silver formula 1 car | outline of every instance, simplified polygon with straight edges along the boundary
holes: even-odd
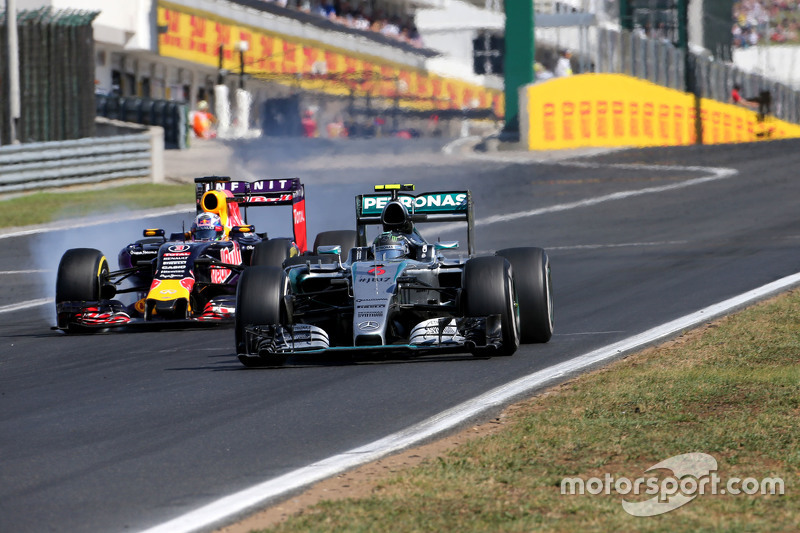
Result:
[[[320,246],[319,256],[278,267],[252,267],[244,272],[237,291],[235,327],[237,356],[245,366],[273,366],[283,364],[290,355],[335,352],[385,353],[402,352],[422,355],[445,352],[468,352],[481,355],[512,355],[522,343],[545,343],[553,332],[553,310],[549,259],[542,248],[529,247],[500,250],[493,256],[475,257],[473,241],[473,205],[470,191],[449,191],[412,195],[413,185],[375,186],[376,194],[356,196],[357,245],[344,256],[341,246]],[[468,258],[450,259],[442,254],[459,246],[457,242],[427,242],[417,230],[416,223],[464,221],[467,226]],[[368,225],[381,225],[383,230],[370,246],[366,243]],[[324,262],[320,257],[332,258],[334,262]]]

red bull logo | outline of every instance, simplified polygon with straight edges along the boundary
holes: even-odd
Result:
[[[230,264],[241,264],[242,260],[241,251],[237,243],[233,242],[233,246],[230,248],[223,248],[220,253],[220,258],[222,262]],[[212,267],[210,274],[211,274],[211,282],[217,284],[225,283],[231,274],[231,270],[227,268],[217,267]]]

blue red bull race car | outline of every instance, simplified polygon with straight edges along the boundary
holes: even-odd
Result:
[[[55,297],[58,329],[68,332],[84,332],[111,327],[145,323],[216,323],[234,319],[236,289],[243,270],[252,265],[280,267],[289,258],[307,256],[305,194],[304,187],[297,178],[253,181],[233,181],[228,177],[210,176],[195,179],[196,199],[196,218],[189,232],[172,233],[168,238],[163,229],[145,229],[141,239],[127,245],[118,254],[118,270],[110,270],[108,261],[101,251],[91,248],[70,249],[65,252],[58,267]],[[246,222],[247,207],[292,206],[293,237],[271,238]],[[345,247],[355,246],[355,231],[327,231],[316,236],[315,247],[335,244]]]

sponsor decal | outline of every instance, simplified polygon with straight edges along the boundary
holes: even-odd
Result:
[[[154,279],[151,285],[150,290],[147,295],[147,299],[153,299],[161,301],[167,301],[179,298],[189,298],[194,281],[191,277],[179,280],[173,279]]]
[[[377,322],[373,321],[363,321],[365,322],[360,322],[357,327],[361,330],[374,330],[379,328],[379,324]]]
[[[215,190],[227,190],[236,195],[241,195],[249,193],[271,193],[286,192],[294,190],[297,186],[295,183],[298,179],[277,179],[275,180],[261,180],[252,182],[242,181],[219,182],[215,184]]]
[[[241,264],[242,262],[241,252],[236,242],[232,242],[232,248],[222,248],[220,251],[220,261],[231,264]],[[231,273],[231,270],[227,268],[212,267],[210,272],[211,282],[217,284],[222,284],[228,279]]]
[[[658,146],[695,144],[696,140],[694,95],[659,86],[620,74],[594,74],[588,75],[577,75],[553,84],[537,84],[527,87],[524,99],[530,112],[528,123],[519,127],[528,135],[528,149],[541,150],[593,146]],[[756,112],[739,106],[703,99],[699,118],[705,144],[753,141],[760,140],[753,126],[768,123],[784,131],[786,136],[800,137],[800,126],[773,119],[759,124]]]
[[[382,304],[366,304],[356,306],[360,309],[377,308],[384,308],[386,304],[380,303]]]
[[[388,277],[377,277],[377,276],[372,278],[368,277],[364,277],[360,278],[357,279],[357,282],[362,283],[375,283],[390,282],[392,278]]]
[[[467,192],[453,192],[451,193],[430,193],[417,196],[407,195],[399,195],[399,199],[408,210],[413,213],[457,213],[467,211]],[[364,195],[362,199],[362,215],[375,215],[380,214],[387,203],[391,200],[391,196],[379,195]]]
[[[384,298],[360,298],[355,300],[357,303],[366,302],[380,301],[384,301]]]
[[[262,180],[251,183],[250,190],[252,193],[263,192],[284,192],[293,190],[295,186],[294,180],[290,179],[279,179],[277,180]]]
[[[503,91],[451,78],[444,78],[413,67],[402,67],[377,57],[352,53],[335,47],[284,33],[261,29],[194,8],[181,6],[166,2],[158,2],[157,23],[166,30],[158,35],[159,55],[232,71],[239,68],[240,62],[233,45],[240,40],[250,42],[249,49],[243,55],[245,64],[252,65],[253,70],[291,76],[277,82],[309,91],[320,91],[331,94],[346,94],[348,90],[361,87],[359,81],[345,74],[359,72],[376,75],[370,83],[370,95],[379,98],[399,98],[398,103],[403,107],[428,110],[435,110],[444,107],[461,110],[465,107],[491,108],[498,117],[504,114]],[[325,64],[329,75],[313,74],[314,65]],[[219,45],[224,45],[224,54],[219,55]],[[398,95],[398,87],[403,87],[402,95]]]
[[[287,202],[292,200],[293,196],[292,194],[282,194],[278,197],[256,196],[252,196],[248,197],[247,201],[251,203],[278,203]]]
[[[176,245],[170,245],[168,248],[169,252],[182,252],[186,251],[190,249],[190,246],[185,244],[178,244]]]
[[[305,214],[303,210],[295,209],[293,210],[294,224],[300,224],[305,222]]]
[[[361,318],[374,318],[383,317],[385,313],[381,312],[359,312],[358,311],[357,316]]]

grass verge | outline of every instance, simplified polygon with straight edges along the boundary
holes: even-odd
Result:
[[[322,502],[268,530],[277,532],[484,531],[800,531],[800,496],[797,491],[800,468],[800,291],[793,291],[691,332],[662,346],[652,348],[569,382],[509,410],[506,430],[471,440],[442,456],[424,461],[421,465],[380,480],[369,497]],[[782,478],[785,495],[720,495],[703,494],[678,509],[658,516],[636,518],[621,507],[623,496],[612,489],[610,494],[561,495],[561,481],[564,477],[630,479],[656,477],[661,482],[674,473],[667,470],[644,471],[659,462],[690,451],[709,454],[717,460],[721,488],[733,478]],[[624,499],[641,502],[654,495],[628,495]]]
[[[142,209],[164,207],[182,204],[190,205],[194,203],[194,189],[191,185],[183,184],[170,185],[166,184],[138,183],[94,190],[81,190],[32,193],[0,201],[0,210],[5,214],[0,221],[0,227],[14,227],[46,223],[61,219],[91,215],[113,213],[121,209]]]

